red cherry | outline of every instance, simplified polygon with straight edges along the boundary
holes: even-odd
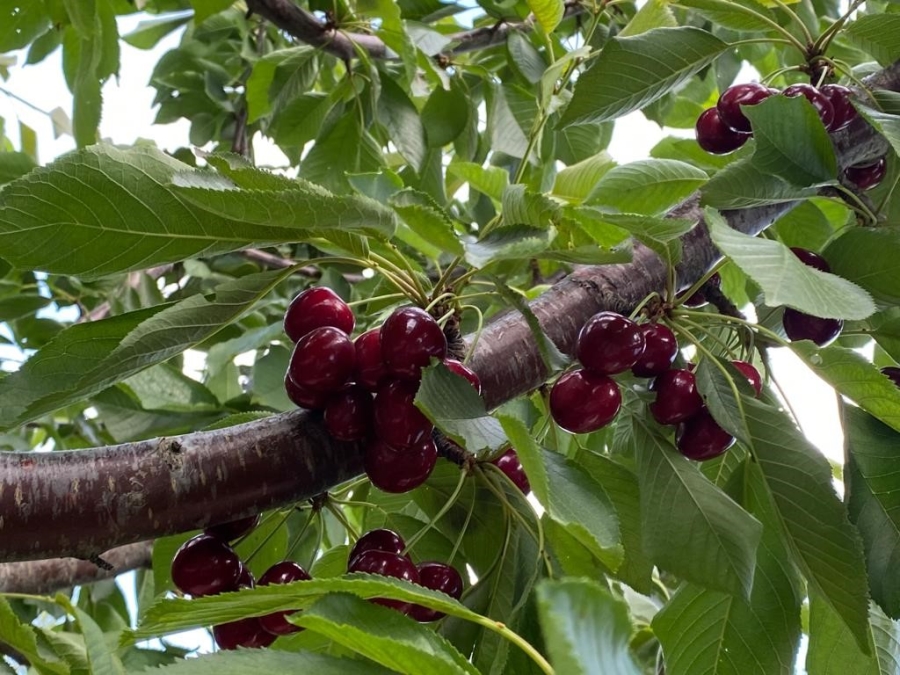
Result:
[[[831,130],[834,123],[835,112],[830,100],[816,88],[809,84],[801,83],[792,85],[784,89],[783,95],[787,97],[797,97],[802,96],[808,100],[813,106],[826,129]]]
[[[704,461],[721,455],[735,442],[735,438],[729,434],[717,424],[705,407],[701,412],[685,422],[681,423],[676,430],[676,448],[687,458],[698,461]]]
[[[830,272],[830,265],[822,256],[810,250],[798,247],[792,247],[790,249],[801,262],[806,265],[826,273]]]
[[[881,368],[881,373],[890,379],[896,386],[900,387],[900,368],[893,366]]]
[[[393,312],[384,323],[381,329],[382,358],[389,373],[397,377],[412,380],[420,379],[422,369],[429,365],[432,357],[443,360],[447,353],[447,342],[441,327],[431,315],[417,307],[404,307]]]
[[[480,379],[476,373],[467,366],[459,361],[451,358],[446,358],[443,362],[444,364],[450,371],[467,379],[479,395],[481,394],[481,384]]]
[[[531,491],[530,484],[519,459],[517,453],[513,448],[509,448],[501,455],[490,462],[498,467],[516,486],[523,494],[527,494]]]
[[[791,341],[810,340],[819,346],[825,346],[837,338],[843,328],[843,321],[838,319],[822,318],[806,314],[791,308],[785,308],[782,321],[786,335]]]
[[[228,544],[213,536],[202,534],[189,539],[178,549],[173,557],[171,573],[174,584],[183,592],[195,596],[213,595],[219,593],[237,590],[241,571],[241,562],[238,556]]]
[[[615,312],[603,311],[591,317],[582,328],[577,338],[576,356],[586,370],[598,375],[608,375],[620,373],[634,366],[645,350],[644,335],[636,323]]]
[[[430,475],[435,466],[438,454],[436,446],[431,437],[411,447],[404,449],[396,449],[380,439],[374,441],[367,447],[364,462],[366,474],[374,485],[383,491],[391,493],[401,493],[409,491],[423,484]]]
[[[356,572],[373,574],[392,577],[418,584],[420,580],[417,568],[407,557],[394,553],[372,549],[363,552],[354,560],[348,572]],[[375,598],[370,601],[407,613],[412,603],[381,598]]]
[[[260,515],[256,514],[244,518],[207,527],[204,532],[223,541],[228,542],[238,539],[253,530],[260,523]]]
[[[701,288],[684,300],[682,304],[686,307],[697,308],[705,306],[708,302],[706,295]],[[704,287],[709,286],[713,288],[719,288],[721,285],[721,275],[717,272],[710,277],[704,285]]]
[[[238,580],[238,588],[255,588],[255,580],[252,573],[243,561],[240,562],[241,570]]]
[[[373,429],[374,421],[374,410],[372,394],[358,386],[353,386],[332,396],[324,411],[324,421],[326,429],[333,438],[343,441],[356,441],[367,437]]]
[[[462,578],[456,568],[441,562],[428,561],[420,563],[417,567],[420,579],[419,584],[426,588],[442,592],[457,600],[461,598],[464,587]],[[407,614],[418,622],[430,622],[444,617],[444,613],[418,605],[412,605]]]
[[[377,390],[379,383],[388,375],[381,354],[381,336],[380,329],[376,328],[368,331],[357,337],[354,343],[356,348],[357,362],[356,379],[358,384],[373,392]]]
[[[261,648],[269,646],[277,637],[263,629],[258,617],[251,617],[213,626],[213,636],[220,649],[233,650],[239,647],[250,648]]]
[[[632,373],[638,377],[654,377],[668,370],[673,362],[678,352],[678,344],[674,333],[666,326],[659,323],[653,324],[642,324],[639,329],[644,338],[645,350],[632,368]]]
[[[829,131],[833,132],[841,130],[850,124],[858,115],[858,113],[852,104],[851,99],[852,92],[849,88],[842,85],[834,84],[827,84],[818,89],[830,102],[834,110],[834,118]]]
[[[297,295],[290,303],[284,318],[284,329],[289,338],[295,342],[316,328],[327,326],[337,328],[347,334],[352,333],[355,323],[355,318],[351,309],[336,293],[329,288],[323,286],[309,288]]]
[[[695,129],[697,142],[702,149],[712,154],[726,154],[738,149],[750,138],[751,134],[736,132],[722,121],[717,108],[709,108],[701,113],[697,120]]]
[[[747,133],[751,132],[751,124],[741,109],[741,106],[747,106],[756,105],[772,95],[770,88],[758,83],[744,83],[729,87],[718,99],[716,108],[722,122],[736,132],[742,132]]]
[[[739,360],[732,361],[732,365],[740,371],[747,379],[755,391],[756,397],[760,397],[762,390],[762,379],[757,369],[751,364],[747,362]]]
[[[335,392],[342,388],[354,374],[356,363],[356,351],[353,344],[345,333],[334,327],[323,327],[315,329],[301,338],[296,345],[292,354],[288,371],[293,382],[303,388],[321,392]]]
[[[674,369],[665,372],[658,376],[651,385],[651,390],[656,391],[656,399],[649,407],[651,413],[658,423],[666,425],[678,424],[687,420],[699,413],[703,406],[703,401],[696,387],[696,380],[693,373],[685,369]]]
[[[310,576],[302,566],[292,561],[282,561],[271,566],[259,579],[258,586],[274,584],[286,584],[294,581],[309,580]],[[265,630],[274,635],[285,635],[303,630],[302,628],[288,622],[285,617],[293,612],[289,611],[281,611],[259,617],[260,624]]]
[[[872,164],[850,167],[844,170],[844,178],[858,189],[864,191],[875,187],[881,183],[886,173],[886,158],[882,157]]]
[[[299,407],[311,410],[323,410],[331,396],[331,393],[313,391],[299,385],[290,377],[290,371],[288,371],[285,376],[284,382],[286,394],[291,401]]]
[[[376,395],[374,405],[374,417],[376,434],[389,445],[399,448],[411,447],[431,438],[433,426],[426,416],[414,405],[418,384],[401,380],[389,380],[380,386]]]
[[[379,528],[365,533],[356,542],[350,552],[348,559],[348,568],[352,567],[356,559],[364,552],[368,550],[378,550],[403,555],[406,545],[402,537],[391,529]]]
[[[577,369],[564,374],[554,385],[550,394],[550,411],[553,418],[562,428],[573,433],[587,433],[602,428],[614,419],[621,407],[621,394],[615,381],[605,375],[596,375],[582,369]]]

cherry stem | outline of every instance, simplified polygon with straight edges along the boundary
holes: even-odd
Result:
[[[684,292],[681,295],[681,299],[676,302],[673,302],[673,306],[676,308],[680,306],[684,301],[690,298],[705,285],[710,278],[716,274],[721,265],[716,265],[709,270]],[[673,292],[670,301],[674,300],[674,278],[673,281]],[[670,267],[673,272],[674,275],[674,269]]]
[[[700,312],[691,310],[679,309],[677,314],[690,317],[695,317],[714,318],[722,322],[739,324],[759,333],[764,335],[779,346],[785,347],[789,347],[790,343],[774,332],[760,325],[752,323],[748,320],[726,315],[715,313]]]
[[[433,308],[445,300],[450,300],[456,297],[452,292],[446,292],[439,295],[430,301],[423,309],[425,311],[430,313]]]
[[[876,215],[872,212],[861,198],[851,190],[841,184],[834,186],[840,194],[844,201],[848,203],[853,209],[865,217],[868,222],[872,225],[877,225],[878,219]]]
[[[359,534],[353,526],[348,520],[342,510],[334,504],[330,497],[326,503],[325,507],[345,529],[352,540],[356,541],[359,537]]]
[[[465,519],[446,563],[451,565],[462,543],[462,540],[468,528],[474,513],[474,509],[476,501],[475,497],[477,488],[474,481],[470,483],[472,485],[473,493],[470,505]]]
[[[655,290],[646,296],[638,304],[628,317],[632,320],[635,320],[639,315],[642,309],[653,299],[659,297],[659,295]]]
[[[816,52],[823,53],[826,51],[831,41],[843,27],[852,14],[866,0],[854,0],[843,15],[821,33],[814,43],[813,47]]]
[[[476,618],[472,618],[473,622],[486,628],[496,633],[518,647],[530,657],[545,675],[555,675],[555,671],[546,659],[526,640],[510,629],[504,624],[479,614]]]
[[[467,475],[466,469],[461,469],[459,479],[455,488],[448,499],[438,512],[414,535],[408,540],[403,552],[405,555],[430,529],[434,527],[439,520],[452,508],[458,500],[464,486]]]
[[[398,299],[403,299],[409,296],[405,293],[390,293],[352,301],[345,303],[350,307],[356,307],[370,303]]]
[[[780,34],[784,37],[785,41],[792,45],[805,55],[807,54],[807,47],[788,30],[772,19],[750,8],[737,3],[730,2],[726,0],[714,0],[714,4],[722,6],[728,11],[746,14],[753,17],[769,26],[774,31]],[[805,25],[801,24],[805,32]],[[812,41],[811,36],[809,36],[809,41]]]
[[[244,562],[249,563],[260,550],[266,545],[279,529],[283,526],[290,515],[291,515],[292,509],[288,509],[276,527],[271,530],[266,536],[246,558]],[[274,514],[270,517],[276,517]]]
[[[800,17],[782,0],[773,0],[773,2],[787,14],[799,27],[808,45],[813,46],[814,41],[810,32]],[[810,55],[808,50],[804,48],[804,54]]]
[[[686,317],[681,317],[680,323],[688,326],[705,335],[711,340],[715,342],[722,350],[724,356],[734,359],[736,356],[732,348],[706,327]]]
[[[477,316],[477,325],[472,342],[467,349],[463,362],[467,362],[471,357],[479,340],[484,327],[484,318],[483,313],[480,308],[474,305],[469,305],[467,304],[460,307],[461,310],[470,309],[476,312]]]
[[[299,543],[301,542],[309,526],[314,518],[318,515],[318,511],[310,511],[307,518],[299,532],[293,539],[284,556],[284,559],[290,559],[291,554]]]

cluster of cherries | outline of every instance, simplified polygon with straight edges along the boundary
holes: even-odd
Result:
[[[785,308],[782,319],[783,327],[787,336],[791,341],[810,340],[819,346],[825,346],[837,338],[843,327],[843,321],[839,319],[816,317],[791,308]],[[830,265],[822,256],[810,250],[792,246],[791,250],[804,264],[824,272],[830,272]]]
[[[271,584],[283,584],[311,578],[304,568],[296,562],[285,560],[272,565],[257,581],[230,544],[249,533],[259,522],[259,515],[213,526],[184,543],[174,555],[171,568],[172,581],[181,591],[194,597],[205,596]],[[290,623],[285,618],[291,611],[280,611],[260,617],[251,617],[213,626],[213,637],[221,649],[256,648],[269,646],[278,636],[299,632],[301,628]]]
[[[715,107],[707,109],[698,117],[695,128],[698,144],[706,151],[715,154],[727,154],[743,146],[752,135],[752,128],[749,120],[740,107],[756,105],[771,96],[804,97],[812,104],[828,133],[839,131],[849,125],[858,115],[850,100],[851,90],[843,85],[827,84],[819,88],[806,84],[793,84],[782,91],[757,83],[742,83],[730,87],[721,94]],[[886,173],[886,159],[882,157],[873,163],[847,168],[844,174],[846,180],[861,190],[867,190],[879,184]]]

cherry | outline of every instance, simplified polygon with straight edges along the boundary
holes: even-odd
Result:
[[[329,288],[321,286],[308,288],[295,297],[289,305],[284,318],[284,329],[289,338],[295,342],[316,328],[327,326],[337,328],[347,334],[351,333],[355,325],[355,318],[351,309],[336,293]]]
[[[701,287],[681,303],[686,307],[697,308],[705,306],[708,302],[707,298]],[[704,287],[708,286],[712,288],[719,288],[721,285],[721,276],[717,271],[708,279],[704,285]]]
[[[426,416],[414,405],[418,384],[401,380],[388,380],[380,386],[376,395],[374,405],[374,420],[376,434],[388,444],[397,448],[407,448],[423,442],[431,437],[433,426]]]
[[[241,561],[233,549],[219,538],[204,534],[189,539],[178,549],[173,557],[171,573],[174,584],[183,592],[195,596],[211,595],[236,590],[241,573]]]
[[[262,648],[270,645],[276,640],[276,635],[270,633],[263,628],[259,617],[251,617],[213,626],[213,636],[220,649],[233,650],[239,647],[250,648]]]
[[[645,350],[631,369],[634,375],[640,377],[654,377],[668,370],[673,362],[678,352],[678,344],[674,333],[665,325],[659,323],[649,324],[640,324],[639,329],[644,338]]]
[[[852,104],[851,99],[852,92],[849,88],[842,85],[834,84],[827,84],[818,89],[830,102],[834,110],[834,118],[829,131],[838,131],[849,125],[858,115],[858,113]]]
[[[900,368],[893,366],[881,368],[881,373],[886,376],[896,385],[900,388]]]
[[[242,588],[251,588],[255,587],[255,580],[252,573],[242,560],[240,564],[241,568],[237,584],[239,589]]]
[[[744,83],[729,87],[719,98],[716,106],[720,120],[734,131],[747,133],[751,132],[751,123],[741,110],[741,106],[756,105],[772,95],[771,89],[759,83]]]
[[[822,318],[806,314],[791,308],[785,308],[782,321],[786,335],[791,341],[810,340],[819,346],[825,346],[837,338],[843,328],[843,321],[838,319]]]
[[[447,353],[447,342],[441,327],[431,315],[417,307],[405,307],[392,312],[381,328],[381,337],[382,357],[388,372],[394,376],[410,380],[418,380],[421,376],[421,369],[429,365],[432,357],[443,360]]]
[[[806,265],[827,273],[830,272],[830,265],[822,256],[810,250],[798,247],[792,247],[790,249],[801,262]]]
[[[419,584],[426,588],[442,592],[457,600],[461,598],[464,586],[462,578],[455,568],[442,562],[429,561],[420,563],[417,567],[420,579]],[[412,605],[407,614],[412,618],[420,622],[430,622],[442,618],[446,614],[420,605]]]
[[[465,378],[466,378],[479,395],[481,394],[481,384],[480,379],[476,373],[467,366],[459,361],[451,358],[446,358],[443,362],[446,367],[452,372]]]
[[[851,167],[844,170],[844,176],[848,182],[854,185],[857,189],[865,191],[875,187],[881,183],[886,173],[886,158],[882,157],[871,164]]]
[[[744,375],[753,388],[757,397],[761,396],[762,388],[762,379],[757,369],[751,364],[744,361],[737,360],[732,361],[732,365]]]
[[[302,566],[295,562],[286,560],[273,565],[263,573],[258,582],[259,586],[274,584],[284,584],[296,581],[312,579]],[[258,618],[259,622],[265,630],[274,635],[286,635],[303,629],[288,622],[285,617],[293,612],[290,610],[272,613]]]
[[[244,518],[207,527],[204,532],[223,541],[228,542],[238,539],[253,530],[260,523],[260,515],[256,514]]]
[[[356,363],[356,352],[353,344],[344,332],[336,328],[327,326],[315,329],[301,338],[297,343],[292,354],[288,371],[293,382],[303,388],[321,392],[335,392],[346,384],[354,374]]]
[[[554,385],[551,391],[549,400],[551,416],[562,428],[574,433],[587,433],[602,428],[614,419],[621,407],[621,394],[615,381],[605,375],[597,375],[582,369],[577,369],[564,374]]]
[[[787,97],[796,97],[803,96],[812,104],[824,126],[830,131],[833,127],[835,115],[834,109],[828,97],[823,94],[816,88],[809,84],[802,83],[792,85],[784,89],[783,95]]]
[[[412,490],[425,482],[434,468],[438,454],[436,444],[429,438],[408,448],[397,449],[380,439],[374,441],[367,447],[364,460],[365,471],[373,485],[385,492],[394,493],[402,493]]]
[[[364,552],[368,550],[378,550],[402,555],[406,546],[405,542],[399,534],[392,530],[384,528],[379,528],[365,533],[356,542],[350,552],[348,560],[348,567],[352,567],[356,559]]]
[[[362,387],[352,386],[346,390],[333,395],[325,408],[324,415],[324,423],[327,430],[332,437],[341,441],[356,441],[367,437],[373,428],[373,404],[372,395]]]
[[[357,337],[354,343],[356,349],[357,363],[356,382],[370,391],[376,391],[380,382],[386,377],[387,373],[381,354],[381,336],[380,329],[376,328],[368,331]]]
[[[724,453],[735,442],[735,438],[729,434],[717,424],[705,407],[698,414],[679,425],[676,431],[676,447],[683,456],[696,461],[702,461],[714,458]]]
[[[645,350],[645,342],[643,334],[637,324],[622,315],[613,312],[605,311],[594,315],[585,324],[578,335],[576,351],[576,356],[586,370],[598,375],[608,375],[620,373],[634,366]]]
[[[406,557],[399,554],[379,550],[371,549],[365,551],[355,558],[348,571],[373,574],[392,577],[418,584],[420,580],[418,571],[414,564]],[[413,604],[404,601],[381,598],[374,598],[370,601],[407,613]]]
[[[513,448],[509,448],[501,455],[490,462],[496,466],[510,479],[523,494],[527,494],[531,491],[530,484],[519,459],[517,453]]]
[[[751,135],[744,133],[736,132],[722,121],[717,108],[709,108],[701,113],[697,120],[695,128],[697,142],[703,150],[713,154],[727,154],[743,146]]]
[[[665,425],[677,424],[686,421],[699,413],[703,406],[703,401],[696,387],[696,380],[693,373],[685,369],[673,369],[665,372],[658,376],[651,385],[651,390],[656,391],[656,399],[649,407],[651,413],[656,421]]]
[[[290,375],[290,369],[285,376],[284,382],[286,394],[291,401],[299,407],[314,410],[324,409],[330,397],[329,393],[313,391],[301,386],[294,382]]]

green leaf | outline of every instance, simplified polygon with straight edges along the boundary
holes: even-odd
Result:
[[[523,225],[514,225],[496,228],[481,240],[471,240],[464,243],[466,261],[475,268],[483,268],[495,262],[502,260],[520,260],[534,257],[545,251],[550,245],[556,236],[556,227],[546,227],[540,228]]]
[[[494,152],[501,152],[516,158],[524,158],[528,148],[528,138],[525,131],[513,111],[504,88],[494,84],[488,90],[488,130],[490,135],[491,145]]]
[[[453,85],[449,90],[437,87],[433,90],[421,112],[421,123],[424,128],[429,147],[441,147],[454,141],[465,129],[469,118],[469,105],[465,95],[457,86]]]
[[[503,192],[502,199],[502,212],[503,222],[505,226],[525,225],[544,229],[550,225],[554,216],[559,209],[559,204],[545,195],[529,191],[523,184],[514,184],[506,187]]]
[[[448,174],[455,176],[467,182],[474,189],[485,194],[495,200],[500,201],[509,182],[509,172],[498,167],[490,166],[486,167],[470,162],[453,162],[448,165]]]
[[[153,675],[244,675],[251,672],[266,673],[313,673],[317,675],[391,675],[396,672],[371,662],[337,657],[308,651],[292,652],[273,649],[222,651],[179,661],[174,664],[153,669]]]
[[[832,274],[822,272],[804,264],[783,244],[777,241],[746,235],[730,228],[721,216],[710,209],[705,209],[706,220],[712,240],[720,250],[761,287],[767,306],[785,305],[806,313],[825,318],[863,319],[875,312],[875,306],[867,292],[850,282]]]
[[[273,122],[296,100],[309,92],[316,80],[318,62],[316,49],[306,45],[302,46],[280,49],[265,55],[254,63],[252,72],[247,81],[246,95],[248,111],[248,123],[252,123],[264,116],[273,113]]]
[[[822,253],[829,263],[833,273],[858,284],[872,295],[877,301],[886,305],[900,305],[900,277],[897,273],[897,261],[900,257],[900,226],[893,227],[865,228],[855,227],[845,228],[837,237],[833,239]]]
[[[19,619],[5,597],[0,594],[0,636],[2,636],[2,642],[23,655],[31,665],[42,674],[49,673],[67,675],[70,671],[65,663],[48,660],[37,645],[34,629]]]
[[[555,29],[562,19],[564,12],[564,4],[563,0],[526,0],[529,8],[545,32],[549,34]]]
[[[735,395],[735,391],[749,395],[756,394],[745,377],[729,363],[721,359],[718,364],[727,370],[728,378],[710,358],[702,358],[695,372],[697,388],[717,423],[724,429],[743,442],[747,442],[750,436],[740,397]],[[732,389],[731,383],[736,387]]]
[[[772,204],[791,202],[815,196],[817,192],[815,188],[799,188],[773,174],[761,171],[755,164],[751,157],[734,162],[715,174],[702,189],[702,204],[721,209],[731,209],[748,208]]]
[[[102,630],[90,615],[79,607],[70,607],[70,610],[74,610],[85,644],[86,652],[91,674],[96,675],[124,675],[125,671],[120,660],[110,649]]]
[[[621,212],[652,216],[663,214],[673,206],[683,201],[708,180],[705,172],[686,163],[675,160],[661,159],[647,159],[615,167],[605,173],[589,198],[589,202],[616,209]]]
[[[775,17],[766,16],[771,13],[766,9],[757,5],[745,6],[740,3],[726,0],[677,0],[677,5],[691,8],[717,25],[737,31],[744,32],[773,32],[772,23],[765,21],[766,17],[775,22]]]
[[[557,672],[573,675],[589,675],[607,673],[619,675],[636,675],[641,672],[632,659],[629,648],[632,627],[627,605],[596,582],[587,580],[567,579],[558,581],[544,581],[537,588],[538,609],[544,636],[552,664]]]
[[[577,81],[573,97],[560,122],[562,126],[578,123],[593,122],[615,119],[650,104],[686,81],[714,60],[729,45],[708,32],[692,27],[654,29],[633,37],[615,38],[608,41],[591,68],[582,74]]]
[[[4,3],[0,8],[0,53],[10,52],[27,46],[50,26],[50,18],[43,3],[35,2],[24,2],[20,3]]]
[[[540,83],[544,73],[547,69],[547,65],[544,59],[534,46],[529,38],[517,31],[513,31],[507,36],[506,46],[509,56],[509,64],[526,80],[532,85]]]
[[[397,147],[400,153],[417,173],[421,171],[426,152],[425,130],[417,109],[407,95],[391,77],[382,77],[381,82],[381,95],[378,101],[378,118],[388,131],[391,140]]]
[[[557,174],[552,192],[555,195],[576,203],[584,201],[594,190],[601,178],[616,165],[609,153],[602,151],[563,169]]]
[[[887,675],[896,672],[896,663],[886,663],[882,669],[877,653],[871,650],[867,653],[861,652],[854,638],[838,614],[818,594],[810,593],[809,626],[809,646],[806,661],[806,668],[808,675]]]
[[[890,144],[896,154],[900,155],[900,115],[894,114],[888,114],[857,103],[855,106],[863,118],[877,130]]]
[[[52,299],[35,294],[24,293],[0,299],[0,321],[9,321],[31,315],[35,313],[42,308],[52,303]]]
[[[122,37],[123,41],[135,48],[148,50],[154,47],[168,35],[190,21],[190,17],[184,16],[178,16],[173,18],[169,17],[141,21],[132,32]],[[231,0],[226,1],[231,5]]]
[[[678,22],[671,9],[670,4],[667,0],[648,0],[637,12],[619,34],[620,38],[640,34],[656,28],[669,27],[678,27]]]
[[[744,111],[752,125],[756,148],[751,162],[763,173],[770,173],[800,187],[805,187],[835,182],[838,172],[837,161],[831,140],[815,109],[804,97],[771,96],[759,104],[745,107]]]
[[[194,21],[196,25],[201,24],[208,17],[223,11],[234,4],[234,0],[190,0],[190,3],[194,10]]]
[[[354,114],[346,114],[339,117],[336,123],[324,129],[316,138],[315,143],[300,164],[299,176],[328,189],[337,194],[346,194],[351,190],[346,174],[373,172],[384,166],[384,157],[381,149],[371,136],[362,126],[358,116]]]
[[[390,204],[394,210],[410,228],[414,232],[436,248],[438,252],[444,252],[454,255],[463,255],[463,249],[462,244],[454,231],[454,225],[451,219],[441,210],[433,199],[427,194],[411,190],[404,190],[393,195],[390,199]]]
[[[862,16],[845,27],[844,33],[850,41],[874,57],[882,66],[887,67],[900,58],[900,15],[893,13],[880,13]]]
[[[696,225],[696,221],[687,219],[667,218],[644,216],[636,214],[607,214],[597,212],[598,219],[630,232],[636,239],[655,252],[670,264],[675,265],[680,261],[682,248],[680,239]]]
[[[34,160],[27,154],[18,152],[0,152],[0,185],[6,184],[26,174],[37,166]]]

